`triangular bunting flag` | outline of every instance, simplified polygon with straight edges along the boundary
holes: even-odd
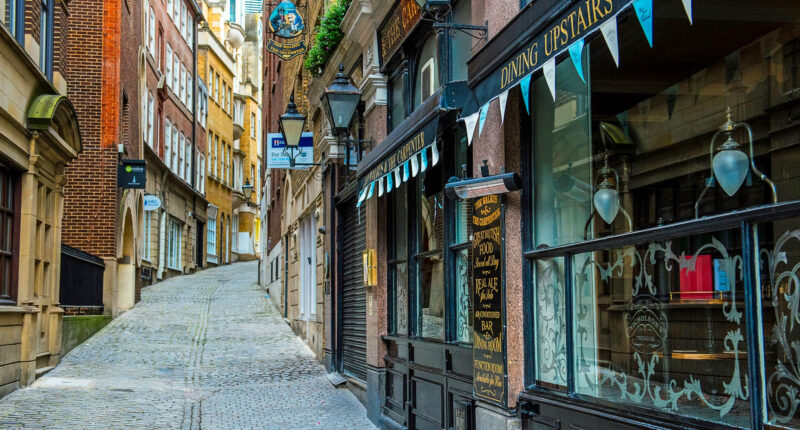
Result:
[[[521,79],[519,84],[520,88],[523,98],[527,113],[530,115],[529,96],[530,98],[530,86],[531,76],[530,74]]]
[[[403,165],[403,174],[402,178],[403,182],[406,182],[409,178],[409,160],[406,160]]]
[[[651,48],[653,45],[652,39],[653,31],[653,18],[652,14],[653,10],[653,0],[633,0],[633,6],[638,19]]]
[[[571,45],[568,50],[573,63],[582,81],[586,83],[583,70],[582,63],[582,56],[583,50],[585,43],[583,39],[579,39]]]
[[[393,169],[393,172],[396,186],[398,189],[402,182],[400,170],[400,167]]]
[[[426,152],[427,148],[423,148],[423,149],[420,153],[421,163],[421,167],[420,171],[423,172],[427,169],[428,165],[428,162]]]
[[[609,50],[614,60],[617,67],[619,67],[619,45],[617,27],[617,17],[613,17],[601,25],[600,28]]]
[[[383,178],[382,177],[378,179],[378,189],[379,187],[378,195],[379,197],[383,196],[384,192]]]
[[[481,107],[480,111],[479,122],[479,136],[481,135],[488,112],[489,104],[490,106],[491,101],[489,101]]]
[[[386,192],[388,193],[392,191],[393,187],[393,182],[392,178],[393,176],[390,172],[387,176],[386,174],[387,189]]]
[[[431,166],[435,166],[439,161],[439,154],[436,141],[434,140],[433,144],[431,145],[432,155],[431,162]]]
[[[552,95],[554,102],[556,97],[556,61],[555,57],[554,57],[544,63],[543,68],[543,73],[550,91]]]
[[[359,197],[359,199],[356,206],[359,207],[366,198],[367,192],[368,191],[367,188],[364,188],[360,194]]]
[[[686,12],[689,20],[691,25],[693,25],[692,1],[693,0],[682,0],[683,5]]]
[[[367,197],[367,199],[371,199],[373,197],[375,185],[375,184],[374,180],[370,185],[369,187],[369,191]]]
[[[463,119],[466,127],[468,142],[468,147],[471,143],[473,136],[480,112],[476,112]]]
[[[415,154],[411,157],[412,177],[416,177],[419,171],[419,166],[418,161],[417,154]]]
[[[504,116],[506,108],[507,101],[508,95],[508,90],[505,91],[499,95],[499,104],[501,116],[501,123],[505,122],[504,121]]]

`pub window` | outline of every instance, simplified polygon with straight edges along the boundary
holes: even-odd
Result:
[[[453,206],[452,214],[453,232],[449,247],[454,263],[452,277],[455,291],[453,295],[455,302],[453,308],[455,315],[455,326],[452,331],[454,340],[463,343],[472,343],[472,316],[473,312],[471,288],[472,282],[472,200],[454,200],[447,203]],[[450,168],[454,175],[462,179],[471,176],[471,151],[468,145],[464,129],[460,126],[455,134],[454,156],[452,161],[454,165]]]
[[[389,212],[388,235],[389,239],[388,244],[389,254],[388,265],[390,289],[392,296],[391,302],[393,319],[389,324],[394,334],[405,336],[409,334],[408,318],[409,304],[408,292],[409,278],[409,270],[408,257],[409,253],[408,240],[408,185],[400,187],[389,195],[388,214]]]
[[[417,70],[415,82],[414,108],[420,105],[438,89],[439,85],[437,49],[438,41],[436,35],[431,35],[422,46],[417,64]]]
[[[15,305],[17,292],[17,278],[18,224],[17,183],[16,176],[4,166],[0,165],[0,304]]]
[[[417,334],[425,338],[444,339],[445,280],[444,259],[444,203],[442,169],[442,162],[417,175],[415,191],[417,246],[414,257],[417,273],[417,303],[418,315]]]
[[[753,164],[775,181],[780,206],[791,207],[796,218],[800,193],[795,159],[800,156],[800,144],[787,134],[797,134],[800,124],[791,120],[797,58],[796,36],[800,27],[800,11],[783,9],[781,0],[765,0],[756,6],[728,7],[723,0],[710,0],[695,10],[694,25],[654,14],[655,40],[670,41],[649,46],[635,18],[619,20],[620,66],[616,66],[602,36],[589,41],[583,55],[584,83],[569,58],[557,65],[555,102],[542,75],[535,76],[531,86],[530,145],[530,227],[528,256],[532,276],[529,300],[533,389],[556,388],[603,401],[741,427],[751,427],[751,396],[758,396],[766,412],[764,422],[781,429],[800,426],[800,356],[792,346],[800,341],[800,328],[784,322],[800,320],[799,300],[800,220],[778,214],[772,206],[772,188],[748,167],[734,182],[713,173],[711,158],[727,151],[718,150],[728,136],[716,140],[712,154],[708,154],[713,135],[729,118],[736,123],[746,123],[753,131]],[[750,162],[749,135],[739,127],[730,136]],[[749,312],[744,300],[746,291],[758,295],[759,312]],[[754,388],[750,371],[757,363],[764,386]],[[742,221],[731,224],[718,215],[736,212]],[[754,280],[744,275],[748,264],[754,265]],[[624,233],[647,230],[646,236],[620,236]],[[761,350],[752,351],[753,338]]]

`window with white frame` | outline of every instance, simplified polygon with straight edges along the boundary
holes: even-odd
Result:
[[[255,138],[256,136],[256,117],[255,113],[251,113],[250,129],[251,131],[251,138]]]
[[[207,224],[207,254],[209,261],[216,261],[216,234],[217,232],[216,223],[217,225],[215,216],[214,218],[209,218]]]
[[[184,104],[188,106],[186,95],[187,74],[185,65],[182,62],[180,65],[180,90],[179,95],[180,99]]]
[[[172,59],[173,53],[171,45],[168,42],[166,49],[166,84],[172,87]]]
[[[190,50],[194,51],[193,50],[194,48],[193,44],[193,41],[195,26],[196,25],[194,19],[191,15],[188,16],[187,29],[187,39]]]
[[[238,253],[239,251],[238,237],[239,227],[239,218],[238,214],[233,214],[231,222],[232,231],[231,244],[233,251]]]
[[[180,8],[181,0],[176,0],[173,4],[174,7],[172,11],[171,10],[172,15],[172,19],[178,29],[180,26]]]
[[[187,9],[185,3],[181,2],[180,19],[180,28],[181,34],[184,39],[188,41],[187,32],[186,27],[187,29]]]
[[[151,223],[152,211],[146,211],[144,215],[144,235],[143,239],[144,243],[143,255],[143,259],[149,261],[151,260]]]
[[[173,1],[174,0],[167,0],[167,10],[168,16],[172,19]],[[177,1],[179,0],[175,0]]]
[[[184,174],[183,176],[187,183],[191,183],[191,163],[193,151],[192,145],[191,141],[187,138],[186,141],[185,155],[184,164]]]
[[[179,138],[180,143],[178,149],[178,164],[177,168],[175,172],[180,178],[185,178],[185,164],[184,160],[185,156],[185,147],[186,145],[184,133],[180,133]]]
[[[170,217],[169,224],[169,228],[167,250],[167,267],[176,270],[181,270],[181,247],[182,226],[180,222]]]
[[[315,317],[316,313],[316,244],[315,238],[316,224],[316,220],[314,216],[309,216],[302,220],[300,224],[300,231],[298,232],[300,245],[300,260],[301,267],[299,268],[300,280],[300,313],[302,319],[309,320]]]
[[[192,76],[190,70],[187,74],[187,107],[189,108],[190,112],[194,112],[193,99],[193,95],[194,91],[193,82]]]
[[[155,17],[154,8],[151,6],[149,10],[148,38],[148,47],[151,54],[154,58],[156,56],[155,43]]]
[[[172,132],[170,120],[167,118],[165,121],[164,134],[165,138],[164,153],[164,161],[168,168],[171,164],[171,158],[172,136]]]
[[[215,136],[214,153],[215,153],[214,166],[214,176],[220,179],[221,164],[221,160],[222,156],[220,153],[220,145],[219,136]]]
[[[154,108],[154,98],[152,93],[148,93],[147,116],[147,141],[148,145],[152,148],[156,146],[153,141],[154,115],[155,117]]]
[[[172,132],[172,162],[170,167],[173,172],[177,172],[178,166],[179,137],[178,135],[179,131],[178,131],[177,127],[173,127]]]
[[[205,192],[205,157],[201,152],[197,151],[195,156],[197,161],[196,180],[196,184],[195,188],[202,194],[206,193]]]
[[[179,85],[180,77],[180,62],[179,57],[176,51],[173,57],[173,81],[172,86],[173,90],[176,94],[179,93],[180,83]]]

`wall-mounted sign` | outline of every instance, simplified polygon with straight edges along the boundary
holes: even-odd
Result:
[[[304,54],[307,49],[303,41],[292,43],[284,43],[278,42],[273,39],[269,39],[266,46],[267,51],[276,55],[284,60],[288,60],[296,56]]]
[[[304,132],[301,137],[298,149],[294,150],[293,154],[295,161],[300,166],[290,167],[290,156],[292,152],[286,148],[285,142],[281,133],[268,133],[267,158],[267,167],[271,169],[289,169],[304,170],[308,169],[308,164],[313,163],[313,133],[309,132]]]
[[[145,195],[143,200],[144,210],[147,211],[152,211],[157,209],[161,207],[161,200],[157,196],[153,195]]]
[[[280,2],[271,12],[269,20],[269,28],[272,33],[279,37],[286,38],[291,38],[299,36],[304,31],[304,21],[297,8],[291,1],[286,0]]]
[[[490,195],[479,198],[474,201],[472,222],[473,226],[473,280],[474,284],[473,299],[474,306],[473,327],[474,334],[473,355],[473,384],[474,394],[477,398],[504,405],[507,392],[504,336],[503,279],[502,207],[499,195]]]
[[[380,53],[382,61],[387,61],[394,52],[398,49],[402,42],[421,17],[421,11],[415,0],[400,0],[395,6],[384,23],[379,30],[380,48]]]
[[[146,164],[145,160],[126,159],[122,161],[118,168],[118,187],[129,189],[144,189],[146,184]]]

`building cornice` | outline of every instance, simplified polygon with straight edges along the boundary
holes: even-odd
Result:
[[[231,75],[235,75],[236,69],[235,60],[229,52],[224,47],[222,43],[208,26],[204,25],[200,30],[198,34],[198,47],[209,49],[217,56],[221,63],[227,67]]]

